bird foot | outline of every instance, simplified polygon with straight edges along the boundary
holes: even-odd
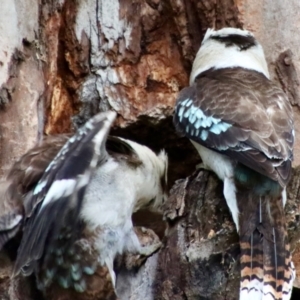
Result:
[[[196,166],[196,170],[201,170],[199,169],[207,170],[211,170],[209,167],[202,162],[202,163],[197,164]]]
[[[123,257],[123,263],[128,270],[135,268],[139,268],[147,259],[149,257],[159,250],[161,248],[162,244],[158,237],[153,230],[143,227],[134,227],[134,230],[138,238],[139,242],[141,246],[138,252],[133,253],[131,252],[127,252]]]
[[[141,247],[140,255],[146,257],[146,258],[150,256],[156,252],[162,247],[162,243],[160,241],[148,246]]]
[[[170,195],[167,202],[165,203],[164,212],[164,219],[167,220],[171,220],[171,221],[179,217],[183,216],[185,209],[185,202],[186,188],[189,181],[189,177],[185,179],[181,179],[176,181],[175,185],[171,188]]]

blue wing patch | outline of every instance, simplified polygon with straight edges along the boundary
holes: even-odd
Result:
[[[181,124],[186,124],[185,129],[186,133],[194,137],[200,138],[201,140],[206,141],[210,133],[217,135],[227,131],[233,125],[223,121],[220,119],[213,116],[208,116],[199,108],[193,105],[193,99],[188,98],[177,104],[175,112],[175,116],[176,114]]]
[[[73,137],[69,139],[49,165],[45,171],[42,177],[34,190],[31,201],[33,209],[30,215],[26,218],[24,231],[16,262],[15,263],[14,276],[22,272],[26,276],[36,271],[41,267],[39,262],[46,263],[51,254],[50,248],[54,245],[56,247],[61,239],[60,236],[64,233],[66,237],[63,247],[66,249],[72,245],[75,236],[79,231],[81,224],[79,219],[79,215],[84,196],[85,190],[89,182],[92,173],[99,164],[104,161],[107,156],[106,147],[106,141],[109,130],[116,116],[115,112],[107,112],[96,115],[81,128],[77,132]]]

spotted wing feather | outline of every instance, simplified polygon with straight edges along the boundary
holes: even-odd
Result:
[[[48,166],[35,188],[31,200],[31,206],[34,208],[26,221],[23,238],[19,249],[15,267],[14,274],[18,274],[22,269],[23,275],[30,275],[38,266],[37,261],[42,258],[46,260],[47,256],[43,256],[46,243],[51,250],[51,244],[56,243],[60,235],[63,231],[67,231],[72,234],[75,234],[80,225],[79,215],[85,190],[93,170],[105,160],[107,156],[105,145],[106,140],[109,129],[116,115],[113,111],[97,115],[89,121],[71,138],[67,142]]]
[[[285,186],[289,178],[291,166],[293,142],[294,144],[292,110],[287,98],[283,91],[275,85],[262,74],[258,72],[246,70],[242,68],[209,70],[199,75],[192,86],[185,88],[179,93],[174,118],[174,122],[177,129],[185,134],[189,138],[201,144],[206,147],[229,156],[262,174],[274,180]]]
[[[0,183],[0,250],[5,243],[19,232],[24,216],[31,212],[32,207],[28,206],[29,202],[26,200],[30,199],[32,189],[37,183],[43,174],[48,164],[56,155],[69,138],[69,135],[62,134],[55,136],[46,136],[40,145],[35,146],[14,163],[5,180]]]
[[[21,194],[26,194],[29,190],[33,188],[39,180],[47,167],[50,161],[52,161],[59,151],[71,136],[67,134],[60,134],[62,135],[50,136],[45,136],[42,141],[41,144],[36,146],[31,149],[18,160],[16,161],[8,174],[7,179],[9,181],[13,181]]]

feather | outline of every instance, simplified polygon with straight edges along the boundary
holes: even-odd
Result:
[[[72,135],[70,134],[61,134],[52,136],[45,136],[39,144],[29,150],[14,163],[9,172],[6,179],[0,183],[0,231],[0,249],[2,249],[3,245],[17,234],[21,227],[24,217],[29,218],[34,210],[35,204],[32,200],[32,190],[37,184],[48,166]],[[132,147],[125,141],[118,137],[108,136],[106,147],[109,154],[116,158],[125,160],[128,163],[137,166],[141,164],[141,161]]]
[[[214,151],[225,154],[255,170],[279,182],[284,187],[290,178],[290,166],[293,156],[292,152],[294,140],[293,135],[293,126],[292,109],[284,92],[262,74],[255,71],[236,67],[234,68],[220,69],[216,70],[212,69],[206,71],[197,76],[192,86],[185,88],[179,93],[174,116],[174,123],[177,130],[184,133],[188,138]],[[185,99],[193,99],[193,106],[197,109],[195,122],[191,123],[190,118],[190,108],[186,104]],[[191,129],[195,129],[198,135],[191,135]]]
[[[85,190],[94,169],[105,160],[106,156],[105,144],[108,131],[115,117],[115,113],[110,112],[96,115],[81,128],[62,148],[51,163],[48,166],[33,192],[32,203],[33,210],[25,225],[24,233],[15,265],[14,274],[17,275],[21,270],[26,275],[31,274],[37,267],[37,262],[42,256],[47,241],[47,247],[55,246],[57,237],[59,237],[60,232],[64,230],[74,233],[70,236],[74,239],[78,228],[78,216],[80,211]],[[47,256],[43,259],[47,260]]]
[[[260,196],[260,202],[257,195],[246,190],[238,189],[237,193],[238,203],[247,203],[247,206],[240,204],[240,235],[241,257],[241,281],[240,300],[264,299],[265,300],[286,300],[290,299],[295,272],[291,259],[281,196]]]
[[[239,229],[241,252],[241,287],[240,300],[255,299],[263,299],[286,300],[290,298],[294,276],[294,269],[292,264],[286,227],[283,202],[283,194],[282,189],[279,183],[240,164],[235,167],[235,177],[236,195],[240,213],[239,222]]]
[[[150,149],[134,142],[117,137],[107,137],[109,128],[113,120],[112,113],[96,115],[72,137],[67,139],[59,146],[54,146],[55,151],[47,151],[56,154],[44,164],[46,155],[41,153],[42,164],[38,164],[38,152],[33,149],[29,151],[37,164],[41,166],[34,176],[35,180],[29,179],[30,183],[22,190],[25,194],[20,193],[21,207],[25,205],[24,232],[14,269],[14,276],[20,273],[26,276],[35,273],[38,288],[46,295],[56,286],[73,289],[72,293],[87,293],[91,290],[99,295],[113,294],[115,275],[113,269],[113,262],[116,255],[127,249],[137,252],[141,249],[132,227],[131,214],[141,208],[160,210],[166,195],[167,171],[167,155],[163,150],[158,156]],[[15,176],[15,186],[20,185],[21,176],[16,176],[20,170],[19,174],[25,173],[30,166],[25,164],[31,161],[27,152],[17,163],[23,167],[11,171]],[[6,230],[14,226],[13,221],[9,221],[10,215],[6,214],[3,218]],[[11,238],[3,231],[0,236],[7,240]],[[96,277],[99,284],[95,290],[94,282]]]
[[[31,149],[19,159],[14,163],[7,176],[7,181],[11,181],[16,189],[20,191],[21,194],[25,194],[38,182],[45,170],[48,165],[54,158],[62,147],[67,141],[71,136],[67,134],[62,134],[55,136],[45,136],[41,143]]]
[[[293,155],[294,133],[293,110],[285,93],[271,81],[262,47],[250,32],[234,28],[224,28],[218,31],[208,30],[194,61],[190,79],[190,87],[185,88],[179,93],[173,121],[177,130],[185,134],[195,146],[201,157],[204,165],[216,173],[224,183],[223,193],[231,212],[240,235],[241,257],[241,287],[240,300],[286,300],[290,299],[294,276],[286,230],[283,206],[286,198],[285,189],[290,177]],[[196,111],[196,120],[190,116],[192,112],[187,106],[186,98],[193,101],[191,105]]]
[[[32,210],[31,203],[29,200],[31,195],[30,191],[35,186],[42,176],[46,168],[69,138],[69,135],[62,134],[57,136],[46,136],[43,140],[41,144],[36,146],[31,149],[13,164],[5,180],[0,183],[0,249],[2,249],[3,245],[10,239],[14,237],[19,231],[21,227],[23,219],[30,214]]]

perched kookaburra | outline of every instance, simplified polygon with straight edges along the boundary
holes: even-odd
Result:
[[[114,258],[126,251],[138,254],[147,254],[150,249],[142,248],[133,227],[131,216],[133,212],[146,207],[155,210],[160,210],[166,196],[167,156],[163,150],[158,156],[148,148],[134,142],[117,137],[107,136],[110,128],[116,116],[115,112],[99,113],[90,120],[71,138],[67,136],[56,137],[53,144],[47,140],[41,145],[31,150],[16,162],[7,178],[7,185],[4,195],[11,213],[0,216],[0,247],[15,234],[16,228],[23,222],[25,226],[14,269],[14,275],[22,274],[26,275],[35,274],[39,289],[44,291],[54,284],[73,290],[73,294],[86,293],[85,299],[111,299],[107,296],[109,289],[115,287]],[[15,211],[12,204],[24,201]],[[23,198],[15,201],[14,197]],[[110,284],[106,284],[109,278]]]
[[[271,81],[262,47],[249,31],[232,28],[224,28],[217,31],[208,28],[194,62],[190,78],[190,86],[182,90],[178,96],[174,118],[174,123],[178,131],[185,134],[191,141],[202,158],[203,167],[212,170],[224,183],[223,193],[240,236],[241,256],[241,277],[240,300],[286,300],[290,298],[294,276],[285,222],[284,207],[286,200],[286,186],[290,177],[293,154],[294,134],[292,109],[286,94]]]

